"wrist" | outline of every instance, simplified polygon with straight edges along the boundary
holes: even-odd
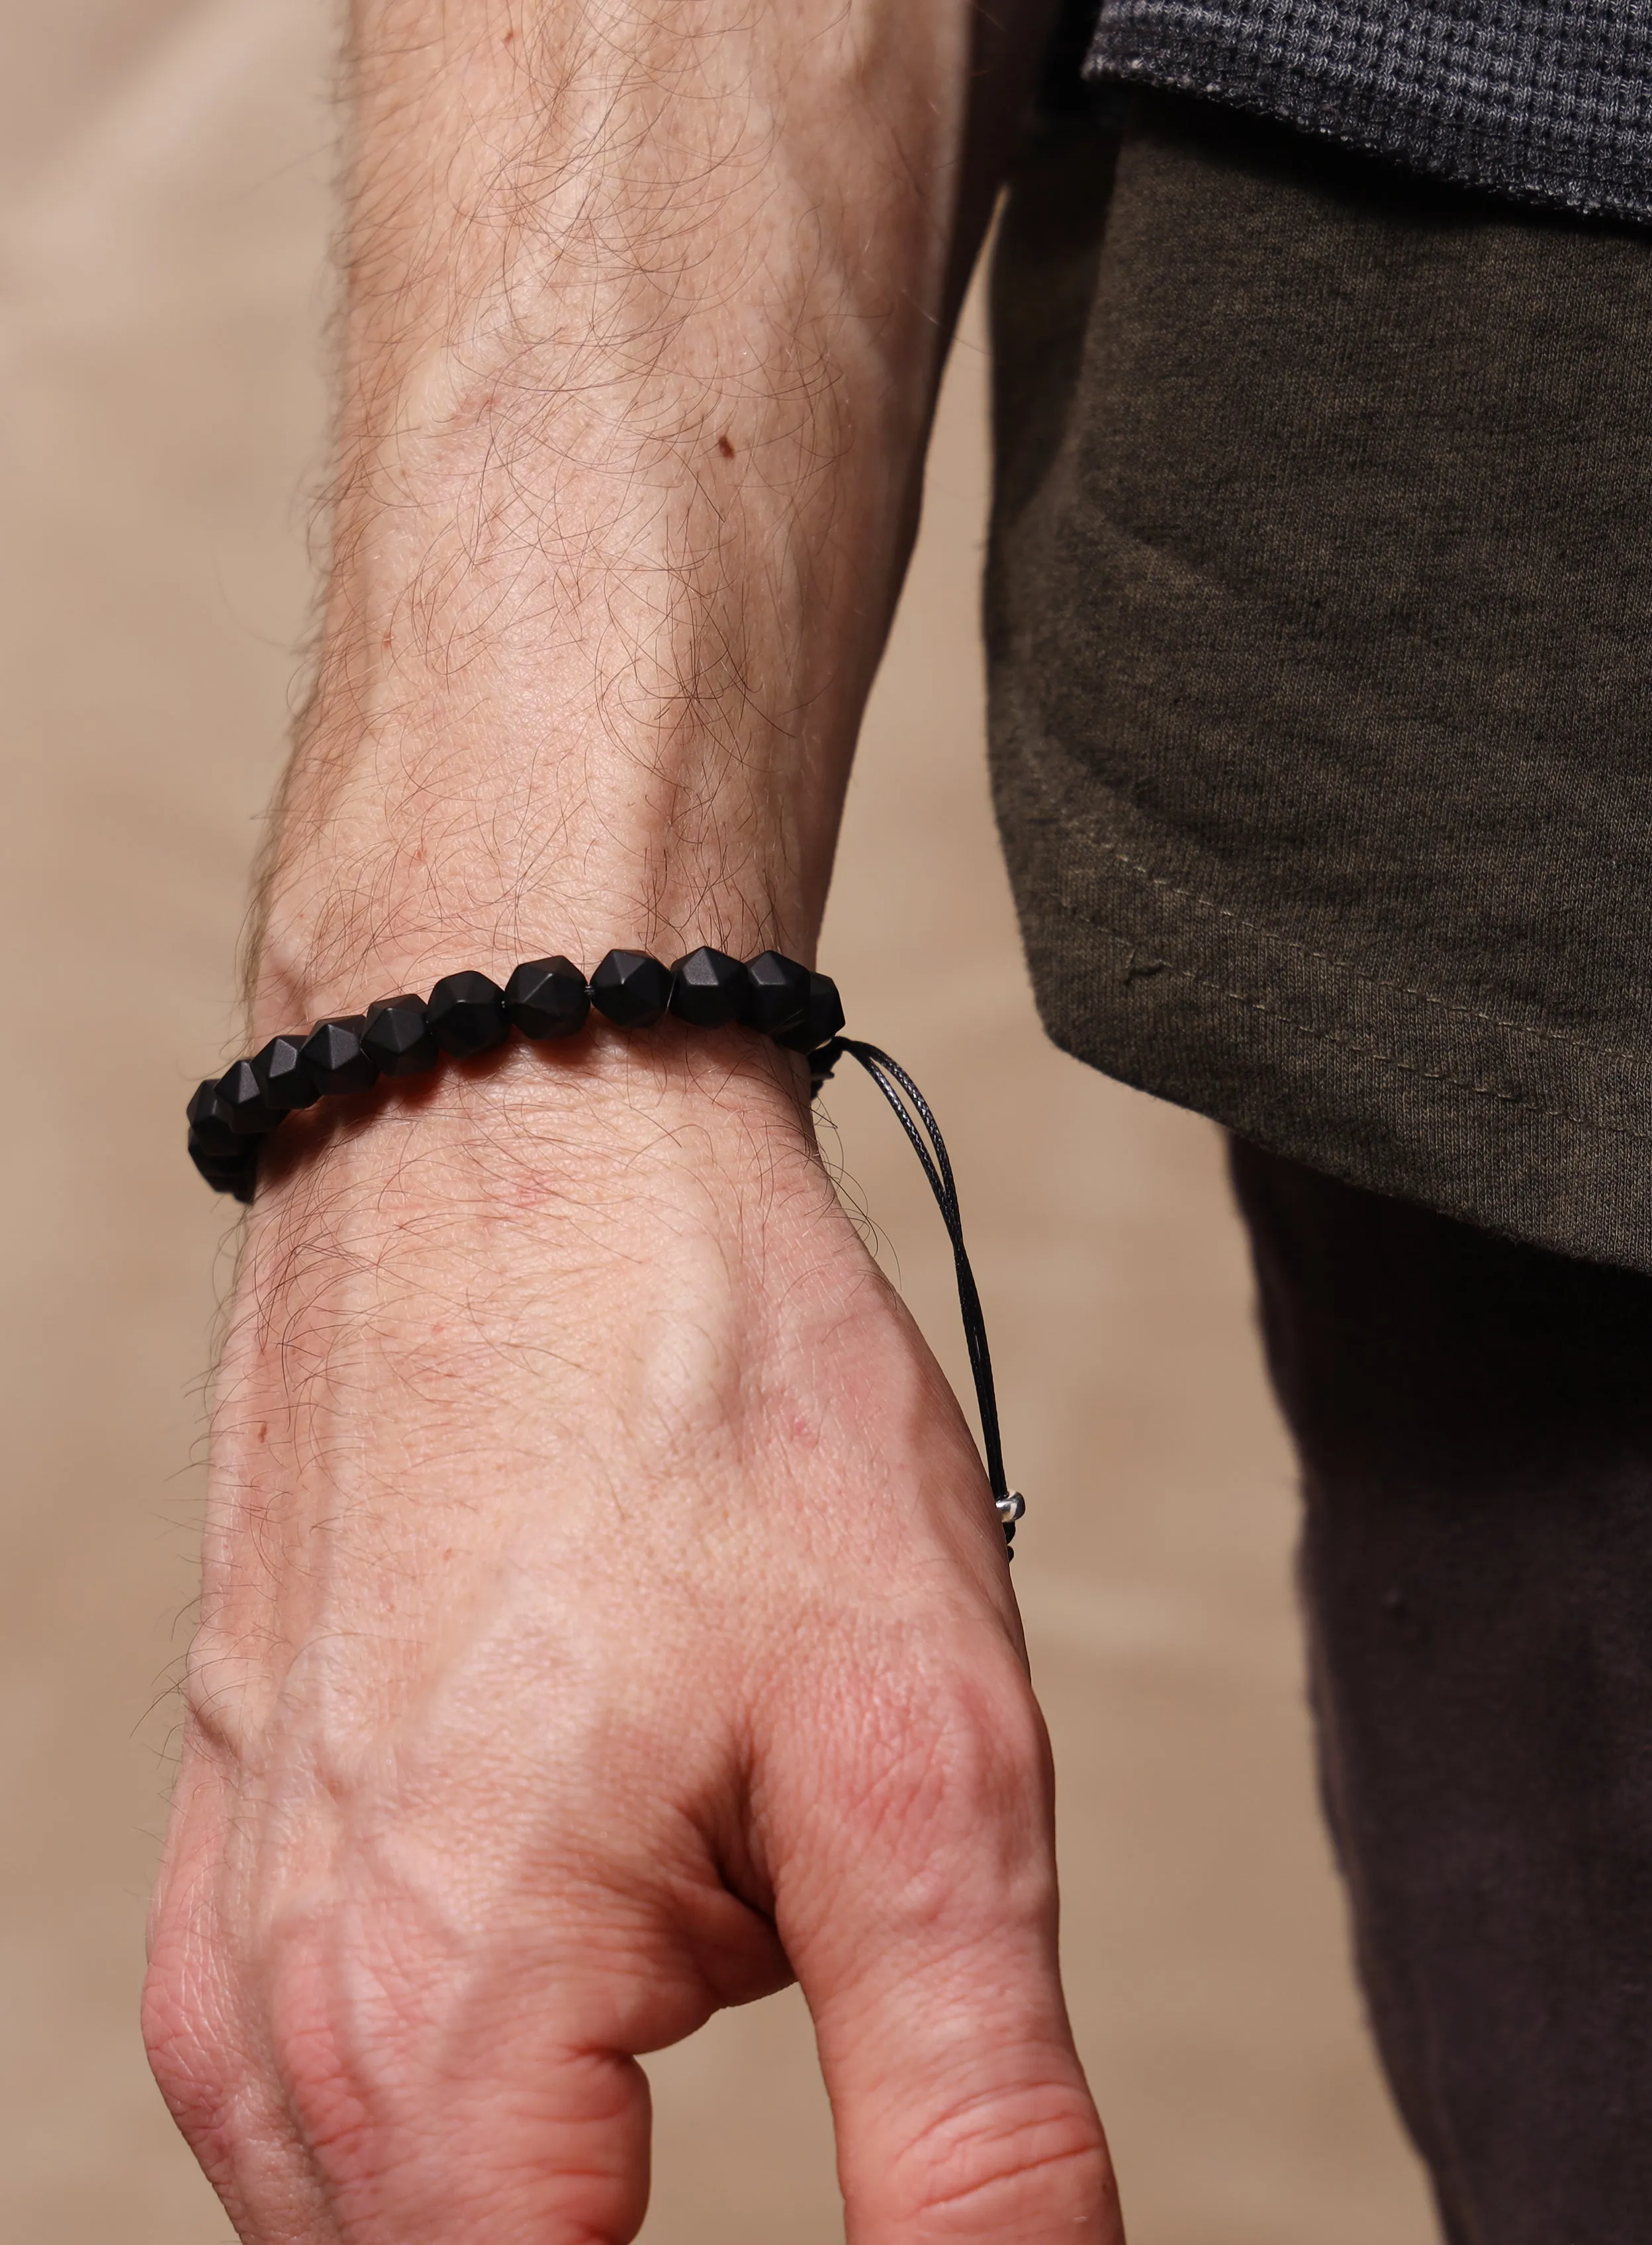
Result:
[[[826,866],[806,884],[774,861],[796,855],[790,821],[755,844],[751,814],[722,813],[703,844],[680,823],[674,832],[616,786],[606,794],[599,818],[565,763],[546,771],[525,756],[498,771],[474,760],[414,817],[383,804],[371,819],[331,814],[323,821],[283,819],[261,898],[248,998],[254,1043],[321,1019],[361,1013],[380,997],[427,989],[443,974],[472,969],[504,985],[518,963],[561,953],[589,973],[613,946],[649,952],[667,965],[704,944],[745,960],[771,947],[811,966],[824,901]],[[531,794],[536,773],[557,814],[540,809],[538,830],[515,794]]]
[[[667,966],[704,944],[742,960],[771,948],[812,966],[821,911],[748,865],[717,878],[682,845],[633,831],[626,863],[599,869],[586,860],[580,880],[519,846],[510,866],[472,851],[439,851],[386,824],[372,839],[330,832],[310,845],[296,871],[279,850],[260,899],[247,995],[250,1032],[255,1043],[324,1019],[361,1014],[379,999],[408,991],[426,993],[441,977],[464,970],[483,973],[504,987],[518,964],[560,953],[590,974],[612,947],[647,952]]]
[[[383,1111],[384,1083],[420,1082],[443,1062],[501,1064],[517,1039],[547,1048],[545,1064],[589,1093],[617,1089],[634,1110],[637,1082],[626,1061],[638,1037],[656,1031],[647,1103],[656,1108],[686,1086],[772,1111],[775,1096],[796,1115],[802,1088],[798,1069],[750,1064],[768,1044],[799,1061],[825,1047],[843,1027],[843,1012],[832,980],[771,947],[745,964],[714,946],[700,945],[672,966],[627,946],[610,949],[590,975],[564,954],[522,961],[502,982],[473,967],[437,976],[427,997],[416,991],[389,992],[361,1010],[322,1014],[268,981],[254,1020],[286,1018],[288,1026],[199,1089],[189,1102],[189,1152],[208,1184],[249,1200],[277,1136],[284,1150],[325,1145],[348,1121]],[[721,1031],[728,1053],[701,1055],[696,1043]],[[621,1032],[618,1043],[590,1042],[592,1027]],[[368,1091],[381,1096],[364,1109]]]

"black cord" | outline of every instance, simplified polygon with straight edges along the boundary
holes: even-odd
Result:
[[[989,1483],[1008,1546],[1012,1544],[1016,1523],[1025,1508],[1022,1498],[1010,1490],[1004,1462],[994,1379],[984,1313],[965,1240],[956,1184],[944,1139],[931,1109],[911,1076],[885,1052],[873,1045],[840,1034],[809,1056],[812,1086],[816,1091],[830,1075],[838,1058],[848,1053],[865,1069],[898,1119],[922,1165],[946,1228],[952,1250],[962,1320],[975,1388]]]

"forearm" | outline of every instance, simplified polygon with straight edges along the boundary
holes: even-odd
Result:
[[[354,33],[357,85],[337,525],[318,684],[278,816],[255,982],[259,1034],[471,967],[565,950],[590,967],[610,945],[812,950],[855,730],[904,565],[940,354],[1017,83],[1009,65],[972,81],[969,0],[794,0],[752,14],[744,0],[547,10],[363,2]],[[581,1419],[615,1410],[624,1452],[583,1487],[610,1523],[619,1485],[658,1487],[695,1395],[655,1410],[694,1333],[706,1407],[741,1416],[731,1367],[789,1351],[777,1306],[833,1273],[820,1318],[843,1325],[870,1279],[811,1153],[796,1066],[746,1035],[692,1039],[662,1029],[443,1075],[342,1131],[322,1113],[288,1127],[254,1210],[218,1394],[213,1522],[198,1670],[219,1692],[221,1653],[272,1598],[271,1643],[301,1640],[315,1606],[377,1597],[376,1573],[267,1567],[260,1520],[305,1542],[338,1509],[430,1542],[438,1513],[510,1484],[525,1396],[570,1509]],[[411,1398],[346,1454],[335,1426],[368,1396]],[[561,1365],[543,1394],[506,1360],[526,1332]],[[417,1595],[444,1600],[455,1585],[438,1570]]]
[[[460,964],[489,967],[550,947],[594,959],[613,942],[811,949],[823,906],[850,754],[910,544],[931,399],[956,300],[1046,9],[985,40],[969,0],[698,0],[695,5],[524,8],[518,0],[358,0],[339,499],[318,682],[278,817],[257,980],[260,1025],[275,1027]]]

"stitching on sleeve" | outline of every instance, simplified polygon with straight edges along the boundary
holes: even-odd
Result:
[[[1192,969],[1165,960],[1164,967],[1179,979],[1211,992],[1233,1003],[1269,1015],[1290,1030],[1344,1050],[1358,1058],[1524,1109],[1540,1116],[1641,1143],[1652,1143],[1652,1132],[1544,1104],[1500,1087],[1458,1076],[1447,1070],[1426,1068],[1387,1051],[1369,1040],[1353,1039],[1294,1018],[1269,1000],[1233,989]],[[1134,939],[1098,922],[1086,921],[1137,955],[1141,948]]]
[[[1129,856],[1116,844],[1100,838],[1091,838],[1094,846],[1148,885],[1226,919],[1267,941],[1377,988],[1412,998],[1438,1009],[1530,1039],[1559,1043],[1588,1055],[1619,1059],[1642,1068],[1652,1062],[1652,1055],[1589,1041],[1562,1031],[1513,1021],[1399,981],[1371,973],[1349,960],[1337,958],[1269,928],[1207,897],[1177,885]],[[1463,1084],[1464,1089],[1490,1089]]]

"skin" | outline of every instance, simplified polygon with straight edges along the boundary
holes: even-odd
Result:
[[[746,1036],[664,1028],[510,1052],[288,1126],[250,1216],[215,1400],[212,1498],[184,1760],[153,1921],[146,2032],[161,2087],[244,2239],[256,2245],[586,2245],[631,2238],[647,2204],[648,2101],[637,2056],[797,1977],[816,2019],[853,2245],[1121,2237],[1104,2140],[1072,2045],[1058,1977],[1050,1765],[984,1474],[954,1398],[839,1207],[814,1148],[802,1064]],[[854,736],[910,546],[923,450],[945,339],[1046,19],[1032,5],[996,28],[959,0],[357,0],[351,31],[353,133],[339,497],[317,688],[273,827],[252,1007],[254,1038],[440,974],[561,949],[591,962],[613,943],[813,954]]]

